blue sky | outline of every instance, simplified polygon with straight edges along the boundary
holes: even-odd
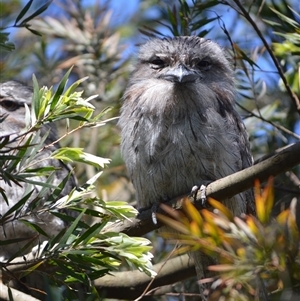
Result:
[[[258,45],[261,43],[256,34],[252,31],[245,30],[245,27],[241,19],[238,20],[235,12],[224,5],[219,5],[218,9],[214,9],[209,12],[210,16],[208,17],[216,17],[216,11],[221,17],[232,37],[234,42],[242,42],[241,47],[245,47],[253,50]],[[113,12],[112,21],[113,21],[112,26],[121,26],[129,21],[132,16],[139,10],[139,7],[143,1],[137,0],[113,0],[109,1],[101,0],[100,3],[108,3]],[[272,62],[261,57],[258,62],[262,70],[257,72],[255,76],[262,78],[267,78],[274,82],[276,82],[278,78],[277,74]],[[230,44],[224,45],[227,39],[218,22],[216,21],[213,30],[209,33],[208,38],[215,39],[222,45],[220,46],[230,47]],[[135,52],[135,43],[145,40],[142,36],[137,33],[137,35],[125,41],[127,48],[123,55],[127,57],[131,55]],[[45,13],[54,16],[60,14],[62,10],[59,4],[64,1],[60,0],[54,0]],[[155,7],[148,10],[146,15],[149,17],[154,17],[159,13]],[[294,9],[300,11],[300,0],[290,0],[289,2],[293,4]],[[84,6],[93,5],[97,0],[82,0],[82,5]],[[35,0],[34,5],[38,6],[32,9],[32,11],[47,1],[45,0]],[[24,6],[29,0],[22,0]],[[51,52],[55,46],[54,44],[53,47],[49,47],[49,51]],[[158,30],[164,30],[161,26]],[[265,71],[269,72],[267,77]],[[169,34],[165,29],[164,33]],[[178,0],[174,0],[175,4]]]

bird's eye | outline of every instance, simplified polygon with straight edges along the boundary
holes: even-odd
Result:
[[[157,58],[155,60],[154,58],[151,62],[152,66],[155,68],[161,68],[165,66],[165,62],[161,59]]]
[[[5,108],[6,110],[11,112],[17,110],[20,106],[19,104],[13,101],[9,100],[4,100],[0,102],[1,106]]]
[[[210,66],[211,65],[209,61],[204,60],[200,61],[197,65],[198,67],[202,69],[207,70]]]

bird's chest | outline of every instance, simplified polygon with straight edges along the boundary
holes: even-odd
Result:
[[[215,139],[214,126],[194,112],[180,112],[174,116],[168,116],[164,115],[158,116],[143,116],[135,126],[134,142],[136,145],[137,154],[141,163],[146,165],[151,164],[153,165],[158,164],[173,166],[176,160],[176,166],[180,167],[188,165],[202,158],[206,160],[210,158],[212,152],[215,151],[216,145]]]
[[[128,170],[137,192],[137,198],[144,201],[143,205],[148,205],[152,199],[161,200],[169,199],[187,192],[195,185],[198,185],[203,180],[212,180],[218,178],[219,174],[217,161],[216,146],[214,139],[212,139],[213,133],[211,125],[205,122],[200,118],[191,114],[188,118],[167,119],[155,118],[140,118],[138,122],[133,126],[135,134],[131,136],[134,147],[132,152],[128,151],[127,145],[128,141],[124,142],[123,146],[123,150],[127,151],[126,161]]]

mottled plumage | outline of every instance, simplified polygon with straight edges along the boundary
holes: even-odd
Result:
[[[196,37],[177,37],[172,39],[157,39],[151,40],[141,47],[136,65],[124,96],[124,102],[119,123],[122,130],[122,153],[131,179],[136,190],[136,195],[139,207],[146,207],[156,202],[160,202],[189,192],[194,185],[200,185],[202,181],[212,181],[223,177],[250,166],[252,162],[247,135],[240,117],[234,109],[235,91],[233,72],[221,48],[214,42]],[[238,214],[246,211],[246,196],[242,194],[225,203]]]
[[[221,48],[215,42],[192,36],[161,39],[153,39],[141,46],[135,67],[124,95],[124,101],[119,122],[121,130],[121,150],[131,179],[136,191],[136,196],[139,208],[148,207],[155,203],[164,201],[190,192],[194,185],[200,186],[203,182],[212,181],[222,178],[252,165],[252,160],[247,135],[242,120],[234,108],[235,96],[235,89],[233,71]],[[246,212],[248,208],[253,208],[253,196],[252,191],[248,191],[226,200],[221,201],[237,215]],[[196,251],[193,255],[199,279],[206,276],[207,266],[212,263],[209,258]],[[204,287],[200,289],[204,301]]]

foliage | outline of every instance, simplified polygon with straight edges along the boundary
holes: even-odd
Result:
[[[254,159],[261,158],[290,143],[299,140],[299,65],[299,21],[298,2],[294,0],[241,1],[175,0],[156,1],[150,0],[141,0],[138,9],[122,23],[112,10],[110,1],[82,4],[87,1],[57,1],[59,8],[54,3],[30,0],[22,9],[15,0],[1,3],[2,28],[0,33],[1,59],[0,65],[1,80],[17,78],[31,84],[32,73],[35,73],[41,86],[57,86],[66,71],[75,65],[67,76],[71,84],[87,76],[86,80],[79,82],[85,91],[86,99],[78,91],[78,82],[73,85],[66,84],[70,94],[60,98],[61,90],[43,87],[40,91],[35,83],[35,97],[37,101],[27,116],[27,127],[19,138],[26,137],[28,144],[27,150],[16,149],[13,157],[1,154],[6,163],[2,176],[8,181],[32,181],[35,172],[52,177],[53,167],[30,171],[30,162],[41,147],[37,132],[44,123],[57,120],[63,135],[57,140],[64,146],[52,154],[53,157],[72,163],[79,181],[84,184],[81,189],[53,204],[50,210],[54,214],[59,214],[53,209],[60,208],[72,209],[87,218],[86,222],[76,221],[73,236],[66,247],[59,243],[65,233],[41,248],[47,261],[59,266],[64,256],[70,264],[64,271],[78,271],[68,279],[71,283],[77,276],[83,284],[88,281],[83,272],[90,261],[94,262],[88,272],[91,278],[104,274],[110,269],[119,269],[121,249],[129,241],[133,248],[125,253],[134,255],[135,242],[125,236],[93,236],[93,230],[89,231],[90,218],[96,218],[94,232],[103,231],[104,224],[112,223],[116,219],[129,219],[135,212],[123,202],[106,202],[95,196],[95,189],[106,200],[118,198],[122,200],[134,200],[119,151],[119,135],[114,122],[108,122],[117,116],[121,98],[130,72],[128,53],[133,55],[134,49],[131,45],[145,42],[145,37],[138,36],[137,29],[148,36],[158,36],[192,34],[216,40],[226,49],[234,66],[238,92],[237,103],[249,133]],[[279,207],[277,203],[284,204],[299,194],[299,168],[274,179],[275,198],[274,212]],[[252,218],[259,230],[250,224],[251,218],[233,220],[239,236],[248,227],[258,235],[270,231],[274,243],[280,238],[281,220],[264,222]],[[249,252],[244,242],[250,240],[245,233],[242,241],[236,244],[236,248],[240,247],[241,254],[234,248],[237,260],[244,260],[241,252]],[[160,258],[165,252],[160,242],[153,239],[154,246],[158,251],[154,258]],[[115,256],[111,258],[98,258],[94,251],[98,248]],[[20,155],[24,167],[20,173],[12,173]],[[27,200],[25,195],[15,208],[11,208],[9,216],[18,211]],[[218,214],[207,212],[204,218],[222,220],[224,216],[218,216],[222,210]],[[74,223],[76,218],[59,212],[60,217]],[[83,251],[85,255],[81,262],[79,254],[70,254],[72,249]],[[88,242],[92,250],[90,258],[83,244]],[[233,273],[240,280],[242,276],[229,269],[221,275]],[[273,289],[281,285],[280,279],[275,277]],[[48,210],[52,199],[39,210]],[[2,150],[8,139],[3,137],[1,143]],[[275,270],[285,262],[279,260],[277,267],[269,266]],[[43,183],[44,193],[49,187],[50,183]],[[294,209],[290,207],[287,216],[291,216]],[[208,224],[212,230],[217,231],[218,227]],[[110,157],[110,165],[102,156]],[[149,259],[146,246],[143,254]],[[104,265],[102,269],[97,264],[102,260]],[[60,281],[64,278],[56,274],[55,278]],[[115,253],[111,253],[110,245],[115,247]],[[50,102],[52,106],[51,110],[45,105]],[[142,254],[138,261],[142,263],[144,259]],[[17,29],[17,33],[11,33],[12,28]],[[278,225],[278,232],[271,225]],[[226,236],[227,232],[219,230]],[[226,277],[226,285],[230,284]]]
[[[289,18],[276,9],[272,9],[285,24],[289,27],[289,31],[283,33],[281,32],[274,31],[274,34],[278,35],[284,39],[284,41],[280,43],[273,43],[274,52],[277,57],[281,59],[281,63],[288,69],[285,73],[285,77],[293,92],[300,94],[300,89],[299,85],[300,79],[298,69],[299,71],[300,51],[300,15],[295,11],[291,9],[294,14],[296,19]],[[279,27],[280,29],[280,24],[274,22],[266,21],[267,23],[271,24],[274,28]],[[280,86],[284,89],[284,85],[281,80]]]
[[[178,2],[166,7],[166,9],[162,11],[164,16],[168,21],[168,23],[164,23],[160,21],[157,22],[169,30],[172,34],[172,36],[197,35],[203,37],[207,35],[214,27],[210,25],[210,28],[202,30],[202,28],[211,23],[220,17],[216,14],[216,16],[211,18],[201,15],[204,11],[213,7],[217,5],[220,2],[216,1],[203,2],[192,0],[193,4],[189,5],[187,1],[183,0],[179,0]],[[144,26],[144,30],[141,30],[144,34],[152,36],[155,35],[165,36],[163,33],[156,30],[147,26]]]
[[[40,35],[38,31],[34,30],[31,28],[31,24],[29,22],[31,21],[37,16],[41,14],[48,8],[52,1],[52,0],[49,1],[43,5],[33,13],[26,17],[27,18],[24,17],[32,5],[33,1],[34,0],[29,0],[28,2],[20,12],[18,16],[16,17],[15,22],[11,27],[19,28],[23,27],[30,31],[32,33],[36,35]],[[2,28],[1,26],[0,31],[0,51],[11,51],[15,49],[15,45],[8,40],[9,33],[3,31],[9,29],[9,27],[6,27]]]
[[[59,285],[63,284],[82,283],[92,291],[91,281],[119,268],[122,261],[152,276],[150,247],[147,239],[130,237],[122,233],[106,232],[105,226],[117,220],[129,219],[135,216],[137,211],[125,202],[105,202],[92,194],[95,190],[95,182],[103,172],[99,172],[83,186],[74,189],[67,195],[59,199],[55,200],[65,187],[68,178],[64,179],[55,189],[54,193],[46,200],[42,202],[42,196],[52,187],[51,180],[55,167],[47,166],[32,168],[32,163],[40,152],[58,142],[58,140],[51,144],[45,145],[46,136],[39,140],[40,128],[47,123],[63,119],[68,124],[70,120],[77,121],[78,125],[66,135],[85,127],[103,126],[108,121],[103,119],[104,112],[94,116],[94,107],[89,102],[93,97],[86,99],[82,97],[83,90],[77,93],[76,89],[83,80],[79,80],[67,87],[68,77],[71,70],[69,70],[56,89],[44,87],[40,89],[34,77],[34,91],[31,110],[27,107],[27,125],[24,131],[13,137],[5,136],[1,137],[1,172],[0,177],[6,181],[12,181],[17,184],[30,183],[43,187],[39,194],[39,201],[35,200],[38,205],[38,213],[47,212],[56,216],[68,223],[69,227],[63,230],[55,237],[50,237],[37,224],[30,222],[30,215],[35,213],[27,210],[25,215],[19,217],[17,212],[21,212],[28,204],[26,203],[32,191],[27,191],[20,201],[1,217],[1,226],[10,222],[12,218],[18,218],[27,226],[35,230],[37,234],[49,237],[47,241],[33,249],[34,258],[26,260],[26,266],[17,269],[21,278],[35,271],[39,272],[39,266],[44,265],[60,267],[53,274],[49,272],[48,277],[55,283]],[[111,160],[84,153],[81,149],[73,148],[59,148],[51,153],[51,157],[57,159],[68,162],[78,161],[94,166],[99,170],[104,168]],[[11,267],[16,265],[16,257],[21,255],[29,247],[26,245],[7,260],[2,259],[1,266],[2,272],[9,271]],[[36,180],[37,175],[47,177],[46,183]],[[16,242],[14,240],[1,241],[2,246]],[[89,217],[93,217],[92,225],[87,222]],[[6,200],[5,191],[1,191],[2,195]],[[75,214],[65,213],[72,210]],[[40,273],[47,274],[47,270]],[[6,121],[4,116],[1,122]],[[18,262],[23,262],[19,257]],[[22,168],[16,168],[19,164]]]
[[[199,249],[204,253],[217,259],[218,264],[208,267],[217,274],[212,281],[213,292],[208,300],[219,300],[222,295],[223,300],[257,300],[259,285],[263,282],[266,286],[269,294],[283,297],[287,290],[299,290],[300,272],[300,252],[299,248],[300,238],[300,233],[296,223],[296,199],[291,203],[290,208],[282,211],[274,220],[271,215],[274,199],[272,180],[268,184],[261,193],[258,181],[256,184],[255,193],[257,217],[250,215],[239,217],[234,216],[225,206],[213,199],[208,200],[209,205],[213,207],[212,211],[204,209],[199,212],[187,199],[184,204],[182,212],[175,212],[170,208],[162,204],[163,208],[171,217],[158,214],[158,218],[166,224],[181,233],[175,236],[171,233],[164,233],[164,237],[169,239],[176,238],[176,243],[182,245],[176,252],[183,253],[189,250],[195,251]]]

